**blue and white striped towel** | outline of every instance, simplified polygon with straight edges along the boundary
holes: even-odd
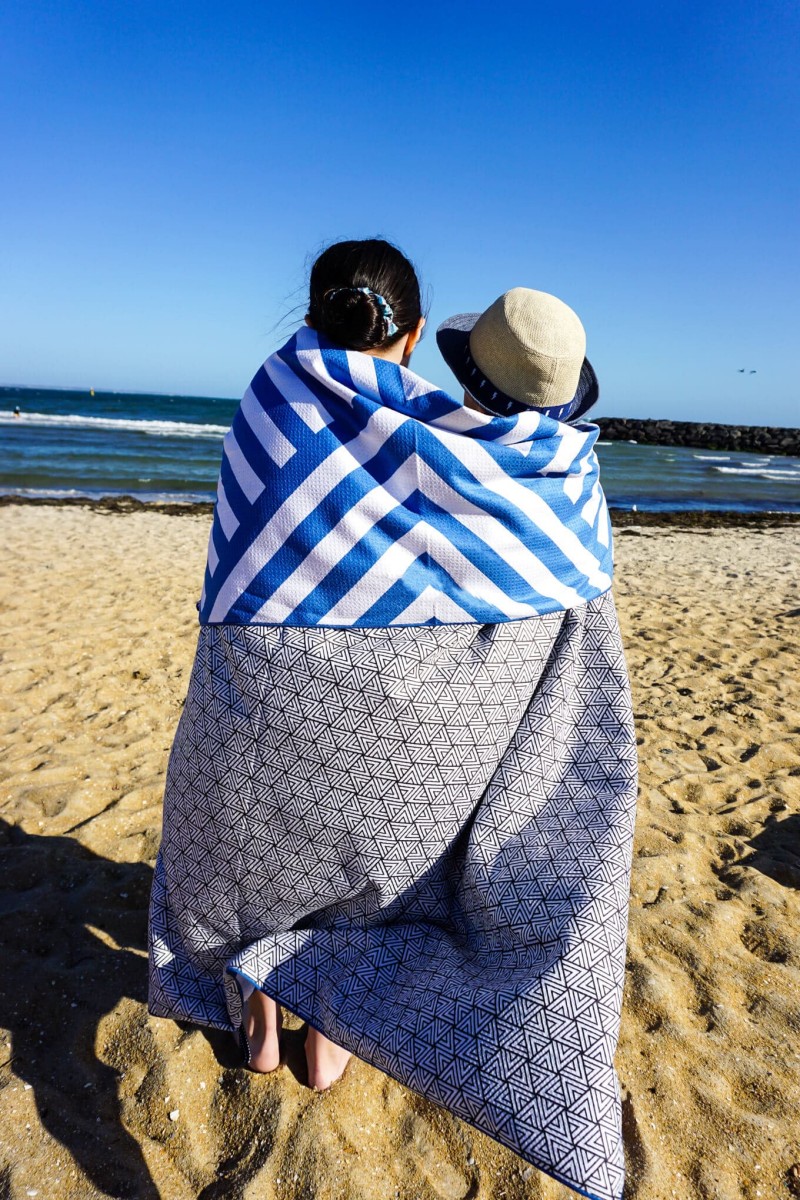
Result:
[[[473,411],[402,366],[363,353],[339,349],[305,325],[255,374],[226,436],[200,611],[200,623],[359,627],[501,622],[577,607],[608,591],[612,581],[611,527],[593,447],[599,430],[589,423],[571,426],[531,412],[504,419]]]

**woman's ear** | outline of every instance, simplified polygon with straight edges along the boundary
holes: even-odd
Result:
[[[421,317],[415,328],[407,335],[406,342],[403,354],[403,365],[406,365],[418,343],[422,334],[423,329],[426,323],[425,317]]]

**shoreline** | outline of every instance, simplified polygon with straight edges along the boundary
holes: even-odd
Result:
[[[791,527],[800,524],[800,512],[782,512],[778,511],[750,512],[731,510],[650,510],[636,511],[608,506],[614,529],[633,527],[664,527],[691,530],[730,529],[744,528],[771,529]],[[131,496],[99,497],[37,497],[0,494],[0,508],[15,506],[32,506],[62,508],[84,508],[97,512],[129,514],[147,512],[169,515],[191,516],[212,515],[214,502],[188,501],[143,501]]]

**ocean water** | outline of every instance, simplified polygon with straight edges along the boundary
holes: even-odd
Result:
[[[238,400],[155,395],[0,388],[0,493],[36,496],[135,496],[145,501],[182,500],[213,500],[223,438],[237,406]],[[603,485],[611,507],[646,511],[690,510],[799,512],[800,508],[800,458],[599,441],[597,447]]]

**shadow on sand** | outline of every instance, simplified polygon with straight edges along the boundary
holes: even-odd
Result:
[[[750,866],[784,886],[800,890],[800,815],[796,814],[781,820],[772,819],[768,821],[761,833],[751,839],[749,845],[753,852],[738,861],[736,866]]]
[[[99,1022],[124,997],[146,1002],[146,916],[152,870],[144,863],[115,863],[93,853],[68,836],[31,836],[0,818],[0,944],[4,966],[0,976],[0,1025],[11,1032],[12,1048],[0,1050],[0,1063],[31,1086],[43,1127],[66,1148],[95,1187],[115,1197],[160,1200],[138,1145],[121,1123],[117,1073],[98,1059],[94,1046]],[[119,949],[108,945],[87,927],[92,925],[113,941]],[[11,1082],[8,1069],[0,1071],[0,1086]]]
[[[0,1026],[11,1032],[11,1050],[0,1045],[0,1090],[19,1079],[31,1087],[43,1128],[69,1152],[89,1181],[100,1191],[119,1199],[160,1200],[161,1192],[152,1179],[140,1147],[123,1125],[119,1097],[120,1073],[97,1057],[97,1034],[102,1019],[126,997],[144,1006],[147,999],[147,912],[153,871],[146,863],[118,863],[91,852],[71,836],[32,835],[0,818]],[[268,1144],[256,1151],[249,1145],[217,1167],[218,1177],[205,1187],[198,1186],[198,1200],[221,1200],[269,1156]],[[224,1032],[176,1023],[178,1029],[203,1036],[220,1066],[230,1073],[226,1087],[235,1089],[241,1061],[234,1039]],[[306,1025],[285,1032],[287,1067],[299,1084],[306,1085],[304,1045]],[[0,1200],[12,1195],[11,1166],[0,1162]]]

